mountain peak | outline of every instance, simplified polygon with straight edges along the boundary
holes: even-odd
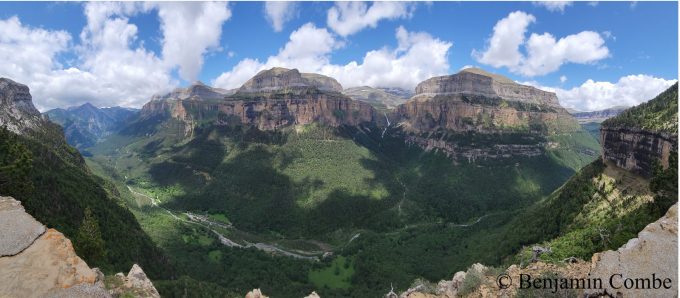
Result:
[[[511,84],[516,84],[514,81],[504,76],[497,74],[488,72],[482,69],[474,67],[469,67],[471,68],[466,68],[460,71],[458,74],[463,73],[471,73],[488,77],[492,78],[492,79],[502,83]]]
[[[206,100],[218,100],[222,99],[227,95],[231,93],[231,91],[218,88],[214,88],[199,81],[195,81],[190,85],[186,88],[176,88],[171,92],[164,95],[154,95],[151,100],[177,99],[184,100],[192,98]]]
[[[560,106],[555,93],[541,90],[531,86],[517,84],[508,78],[501,75],[490,73],[478,68],[467,68],[455,74],[430,78],[420,83],[416,87],[416,94],[432,95],[441,94],[473,94],[494,97],[499,97],[505,100],[552,106]]]
[[[12,131],[20,134],[28,129],[35,129],[39,127],[41,122],[40,112],[35,107],[32,102],[32,98],[28,86],[16,82],[7,78],[0,78],[0,126],[5,126]]]
[[[323,91],[330,91],[341,92],[343,88],[335,79],[320,74],[310,73],[301,73],[296,69],[290,69],[279,67],[274,67],[267,70],[263,70],[250,79],[240,88],[238,92],[245,93],[270,92],[282,89],[292,88],[313,87]]]
[[[100,109],[98,108],[90,103],[91,102],[87,102],[79,106],[75,106],[67,108],[67,110],[72,111],[77,111],[75,110],[82,111],[91,111]]]

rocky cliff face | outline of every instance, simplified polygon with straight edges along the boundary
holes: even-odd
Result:
[[[559,148],[561,144],[545,140],[550,135],[580,131],[580,125],[557,102],[556,94],[517,84],[506,78],[476,69],[468,69],[454,75],[429,79],[418,85],[417,94],[403,104],[397,104],[403,100],[380,89],[367,87],[351,88],[339,93],[343,89],[334,79],[319,75],[301,73],[294,69],[274,68],[259,73],[247,82],[234,94],[225,96],[220,100],[206,100],[197,96],[187,97],[170,94],[151,101],[145,105],[141,113],[142,117],[168,116],[181,121],[186,136],[190,136],[197,125],[208,123],[219,125],[248,125],[264,130],[274,130],[298,124],[320,123],[331,126],[368,124],[382,128],[389,126],[397,129],[408,143],[416,145],[426,150],[440,151],[455,159],[468,160],[522,156],[532,157],[542,154],[545,149]],[[487,134],[516,134],[517,139],[506,142],[496,142],[487,146],[479,143],[463,144],[459,135],[468,133]]]
[[[163,95],[155,95],[151,100],[179,99],[191,99],[189,98],[212,100],[218,100],[222,99],[226,96],[234,93],[237,90],[228,90],[217,88],[210,87],[199,81],[186,88],[178,88],[167,94]]]
[[[534,87],[518,84],[509,79],[499,75],[489,73],[477,68],[467,68],[456,74],[431,78],[421,83],[416,86],[416,95],[425,94],[474,94],[492,97],[499,97],[509,101],[517,101],[541,105],[560,106],[555,94],[551,92],[547,92]]]
[[[602,156],[603,160],[612,162],[618,166],[646,177],[651,177],[654,170],[654,164],[660,163],[664,169],[668,168],[670,155],[677,154],[678,144],[678,85],[677,83],[647,102],[623,111],[615,117],[610,118],[603,122],[600,129],[600,139],[602,146]]]
[[[354,100],[337,92],[343,88],[333,79],[317,75],[301,74],[296,70],[276,68],[261,72],[242,86],[237,93],[227,96],[222,100],[207,102],[198,98],[183,99],[177,98],[162,100],[152,100],[144,106],[141,113],[142,117],[150,117],[158,115],[168,115],[185,123],[185,133],[189,136],[198,123],[207,122],[219,125],[249,125],[264,130],[273,130],[296,124],[322,123],[330,126],[355,125],[366,122],[379,122],[383,120],[370,105]]]
[[[656,132],[634,128],[624,128],[602,127],[600,131],[600,140],[602,145],[602,156],[603,160],[611,161],[617,166],[646,177],[652,177],[655,162],[659,162],[664,169],[668,168],[670,155],[677,151],[678,135],[664,132]]]
[[[363,86],[361,87],[356,87],[344,89],[342,93],[353,99],[371,104],[374,107],[378,109],[392,109],[405,102],[411,97],[411,94],[399,93],[400,90],[395,90],[375,88],[367,86]]]
[[[285,89],[293,89],[301,87],[312,87],[322,91],[342,92],[343,88],[335,79],[323,75],[308,73],[301,73],[296,69],[289,69],[276,67],[271,69],[262,71],[246,82],[238,91],[242,93],[249,93],[268,92]]]
[[[484,72],[478,69],[468,69],[454,75],[429,79],[418,85],[416,96],[401,104],[402,99],[383,90],[369,87],[350,88],[339,93],[343,89],[334,79],[319,75],[301,73],[294,69],[274,68],[259,73],[243,85],[235,94],[226,96],[220,100],[206,100],[197,96],[189,97],[170,94],[151,101],[145,105],[141,113],[142,117],[168,116],[181,121],[186,136],[190,136],[196,126],[202,123],[210,123],[218,125],[248,125],[264,130],[274,130],[292,125],[318,122],[330,126],[369,124],[383,128],[387,126],[398,127],[406,141],[427,150],[439,151],[455,159],[472,161],[480,159],[519,156],[533,157],[544,153],[544,149],[559,148],[561,144],[545,140],[550,135],[580,131],[580,125],[558,104],[554,93],[545,92],[529,86],[519,85],[504,77]],[[457,134],[471,133],[483,134],[516,134],[518,139],[507,142],[499,142],[486,146],[479,143],[463,144]]]
[[[678,226],[677,203],[667,211],[665,216],[645,227],[638,235],[616,251],[607,251],[593,256],[591,270],[589,274],[589,278],[599,278],[603,280],[609,280],[614,274],[621,274],[621,279],[615,280],[613,285],[607,282],[603,283],[603,289],[585,290],[586,295],[604,295],[608,294],[615,297],[672,297],[678,294],[678,260],[677,256],[678,250]],[[625,278],[635,279],[640,278],[652,278],[652,273],[662,281],[667,278],[671,280],[671,287],[667,289],[662,287],[657,289],[620,289]]]
[[[472,160],[516,156],[539,156],[546,149],[557,148],[562,144],[546,141],[547,137],[559,134],[578,132],[581,128],[572,116],[560,106],[554,93],[543,91],[530,86],[521,85],[501,76],[484,72],[478,69],[467,69],[453,75],[431,78],[419,84],[416,88],[416,95],[405,103],[398,106],[389,117],[408,133],[407,141],[428,150],[437,150],[455,158]],[[516,134],[520,139],[503,143],[496,143],[486,146],[477,142],[470,147],[459,140],[466,137],[454,136],[468,133],[485,134]],[[443,134],[433,134],[431,132],[446,132]]]
[[[6,126],[9,130],[18,134],[22,134],[38,128],[41,124],[41,119],[40,112],[36,109],[32,103],[32,98],[29,91],[29,88],[25,85],[18,83],[6,78],[0,78],[0,126]]]
[[[616,116],[626,109],[628,107],[613,107],[611,108],[597,111],[585,112],[570,112],[578,121],[580,123],[600,123],[605,120],[612,117]]]
[[[76,255],[70,240],[61,233],[53,229],[47,229],[30,215],[25,212],[20,202],[9,197],[0,197],[0,292],[2,297],[113,297],[117,297],[117,288],[109,290],[104,286],[104,275],[96,268],[91,268],[80,258]],[[149,294],[134,297],[160,297],[151,282],[144,277],[145,281],[138,282],[131,289]],[[137,272],[142,270],[136,264],[133,268]]]

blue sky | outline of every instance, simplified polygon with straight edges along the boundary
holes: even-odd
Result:
[[[235,88],[259,70],[275,66],[293,67],[334,76],[346,87],[365,85],[413,88],[418,82],[431,76],[455,73],[465,66],[475,66],[508,76],[513,80],[556,92],[563,106],[584,110],[594,110],[620,104],[631,105],[649,99],[676,81],[678,72],[678,2],[577,2],[540,4],[536,2],[498,2],[366,3],[302,2],[267,6],[264,2],[192,3],[173,5],[147,3],[1,2],[0,7],[0,34],[0,58],[13,66],[0,70],[0,74],[31,86],[35,104],[42,110],[91,102],[100,106],[141,106],[152,95],[198,80],[224,88]]]

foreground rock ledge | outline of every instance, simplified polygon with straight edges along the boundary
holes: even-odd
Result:
[[[20,202],[10,197],[0,197],[0,297],[116,297],[123,294],[132,294],[136,297],[161,297],[140,267],[135,264],[128,275],[120,286],[107,290],[103,283],[104,275],[96,268],[91,268],[76,254],[71,241],[58,231],[53,229],[47,229],[30,215],[25,212]]]
[[[616,251],[607,251],[593,255],[591,262],[579,260],[562,265],[540,262],[533,263],[524,268],[514,265],[504,270],[513,281],[518,281],[521,274],[527,274],[534,277],[538,277],[545,272],[554,272],[566,278],[582,279],[583,278],[601,278],[603,289],[577,290],[577,297],[677,297],[678,289],[678,262],[677,257],[678,249],[678,224],[677,203],[668,210],[665,216],[647,226],[639,233],[637,237],[630,240]],[[424,292],[418,287],[403,292],[397,297],[404,298],[449,298],[460,297],[461,286],[469,274],[479,276],[483,280],[478,287],[469,292],[465,297],[515,297],[518,292],[518,283],[514,282],[509,288],[500,290],[496,283],[497,275],[487,275],[487,267],[480,264],[475,264],[466,272],[457,272],[451,280],[444,280],[439,282],[434,292]],[[670,289],[614,289],[609,286],[609,278],[615,274],[620,274],[624,277],[631,278],[650,278],[654,274],[661,279],[670,278],[672,286]]]

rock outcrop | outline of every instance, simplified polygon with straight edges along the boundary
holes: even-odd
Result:
[[[481,95],[489,97],[499,97],[509,101],[517,101],[541,105],[560,106],[555,93],[544,91],[531,86],[521,85],[505,77],[487,72],[477,68],[467,68],[456,74],[431,78],[422,82],[416,86],[416,95],[427,94],[472,94]]]
[[[639,233],[637,237],[630,240],[616,251],[608,251],[593,255],[592,260],[592,269],[589,274],[589,278],[598,278],[603,280],[603,289],[586,290],[584,294],[592,296],[609,294],[614,297],[672,297],[677,296],[678,290],[678,226],[677,203],[667,211],[666,215],[655,222],[648,225]],[[640,282],[633,288],[626,289],[624,285],[625,279],[648,279],[649,284],[641,289],[639,284],[645,282],[644,280]],[[670,279],[670,288],[661,287],[653,288],[654,277],[658,278],[660,284],[666,279]],[[615,278],[610,283],[611,277]]]
[[[253,290],[247,293],[245,297],[246,298],[268,298],[268,296],[263,295],[260,289],[253,289]]]
[[[530,86],[521,85],[499,75],[487,73],[479,69],[467,69],[453,75],[432,78],[424,81],[416,87],[416,95],[403,104],[398,106],[389,118],[396,122],[409,135],[405,140],[426,150],[438,150],[455,159],[472,160],[491,158],[505,158],[513,156],[536,156],[542,154],[547,149],[554,149],[562,145],[545,141],[546,137],[558,134],[569,134],[583,131],[575,120],[565,109],[560,106],[554,93],[543,91]],[[499,137],[491,146],[485,146],[479,142],[464,142],[470,132],[481,135],[498,134],[516,134],[518,138],[501,144]]]
[[[353,99],[371,104],[374,107],[378,109],[392,109],[407,101],[409,97],[404,97],[404,94],[395,92],[391,93],[383,89],[366,86],[362,86],[360,87],[356,87],[344,89],[342,93]]]
[[[31,95],[27,86],[13,81],[6,78],[0,78],[0,126],[6,126],[9,130],[18,134],[22,134],[39,127],[42,121],[40,113],[33,105]]]
[[[602,110],[587,112],[570,112],[577,120],[580,123],[600,123],[605,120],[609,118],[613,117],[619,114],[623,111],[629,107],[618,106]]]
[[[623,111],[618,115],[602,122],[600,130],[600,142],[602,146],[602,156],[603,160],[612,162],[622,168],[647,177],[652,177],[655,163],[660,163],[665,170],[669,165],[669,157],[673,154],[677,154],[678,146],[678,85],[677,83],[647,102]]]
[[[160,295],[152,283],[141,268],[136,264],[134,264],[126,276],[122,273],[118,273],[112,277],[106,278],[106,284],[110,294],[114,297],[126,296],[154,298],[159,298]]]
[[[238,92],[243,93],[266,93],[285,89],[290,90],[303,87],[312,87],[322,91],[342,92],[343,88],[335,79],[318,74],[306,73],[301,73],[296,69],[289,69],[276,67],[271,69],[261,71],[245,83],[239,88]]]
[[[0,257],[13,256],[21,252],[29,246],[39,237],[45,232],[46,228],[25,212],[23,207],[20,202],[8,197],[0,197],[0,235],[2,235],[2,242],[0,242]]]
[[[193,84],[186,88],[177,88],[171,92],[167,94],[163,95],[156,95],[152,97],[152,100],[156,100],[179,99],[183,100],[193,98],[197,99],[212,100],[219,100],[224,99],[225,96],[233,94],[237,90],[227,90],[219,88],[210,87],[199,81],[198,81],[193,83]]]
[[[200,122],[210,122],[216,125],[247,125],[256,127],[261,130],[274,130],[297,124],[308,124],[316,122],[335,127],[345,124],[352,125],[368,122],[380,122],[384,121],[369,104],[353,100],[341,94],[342,87],[333,79],[319,75],[301,74],[295,69],[274,68],[260,73],[243,85],[235,94],[227,96],[221,101],[207,102],[201,98],[153,100],[143,106],[141,117],[153,117],[159,115],[171,116],[185,124],[185,135],[191,135],[196,124]]]
[[[602,289],[565,289],[559,289],[561,297],[676,297],[678,290],[678,262],[677,258],[678,238],[677,232],[678,228],[677,203],[663,217],[646,227],[633,239],[616,251],[608,251],[595,254],[590,262],[574,259],[564,264],[556,264],[539,261],[523,267],[512,265],[502,272],[497,272],[479,264],[475,264],[466,271],[457,272],[451,280],[440,281],[434,290],[410,289],[402,293],[399,297],[406,298],[428,297],[433,298],[478,297],[514,297],[518,294],[520,275],[525,274],[537,279],[547,273],[551,273],[561,278],[572,279],[602,279]],[[668,284],[673,286],[669,289],[662,288],[652,289],[613,289],[609,284],[611,276],[621,273],[622,279],[614,281],[616,287],[621,286],[624,278],[638,279],[652,278],[652,273],[662,281],[667,278],[671,280]],[[498,273],[506,273],[512,283],[506,288],[501,289],[498,285]],[[542,293],[556,296],[552,288],[534,292],[532,297],[541,297]],[[475,281],[466,282],[467,277]]]
[[[59,232],[53,229],[47,229],[25,212],[20,202],[8,197],[0,197],[0,246],[2,250],[0,260],[0,293],[13,297],[22,297],[63,296],[65,292],[94,293],[105,296],[109,295],[101,283],[95,270],[89,268],[85,262],[77,256],[69,239]],[[77,290],[68,290],[74,286],[78,286]]]
[[[655,162],[659,162],[664,169],[668,168],[670,155],[677,151],[678,138],[676,134],[649,131],[635,128],[618,128],[602,127],[600,131],[600,141],[602,145],[602,160],[611,161],[617,166],[645,177],[652,177]]]
[[[116,284],[108,290],[104,283],[104,275],[96,268],[90,268],[75,252],[70,240],[61,233],[53,229],[47,229],[30,215],[26,213],[20,202],[10,197],[0,197],[0,297],[117,297],[123,294],[131,294],[135,297],[160,297],[150,280],[146,276],[139,266],[134,265],[122,284]]]

